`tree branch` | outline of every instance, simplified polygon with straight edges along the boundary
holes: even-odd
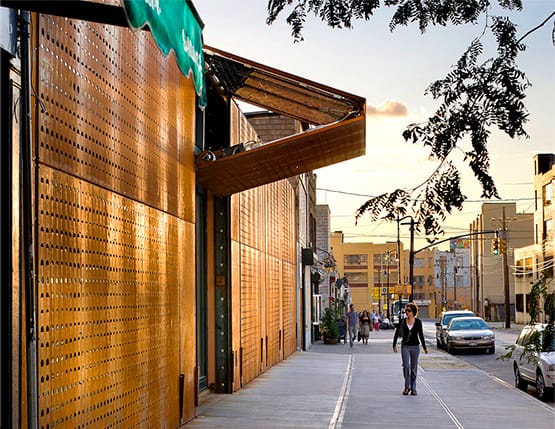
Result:
[[[555,11],[551,13],[542,23],[530,30],[526,33],[519,39],[518,39],[517,43],[519,43],[525,38],[529,35],[537,30],[546,24],[551,18],[555,16]],[[555,40],[554,43],[555,45]]]

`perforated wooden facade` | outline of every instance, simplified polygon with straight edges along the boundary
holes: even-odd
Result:
[[[195,94],[190,80],[184,77],[174,63],[160,53],[148,32],[132,32],[124,28],[41,15],[36,17],[32,58],[34,82],[39,102],[33,112],[36,135],[36,167],[38,359],[38,410],[40,427],[177,427],[194,416],[195,368],[194,267],[186,265],[194,260],[194,116]],[[184,379],[180,404],[180,374]]]
[[[30,302],[22,285],[32,271],[22,265],[22,220],[11,219],[10,229],[13,251],[9,284],[14,286],[10,299],[13,321],[10,332],[13,420],[25,424],[36,399],[39,428],[133,427],[176,428],[194,417],[199,385],[197,312],[206,312],[207,330],[199,335],[208,349],[208,384],[217,378],[217,340],[223,332],[231,348],[222,353],[229,370],[233,391],[297,350],[297,214],[295,190],[287,178],[299,173],[293,164],[306,160],[304,170],[352,157],[364,152],[364,100],[255,64],[251,78],[262,83],[258,91],[239,91],[236,96],[260,102],[278,77],[288,81],[272,98],[277,110],[301,121],[318,124],[338,119],[323,132],[318,129],[251,153],[249,164],[260,171],[252,181],[244,174],[218,176],[231,159],[234,172],[245,172],[236,156],[196,170],[194,153],[204,142],[196,140],[196,99],[192,81],[182,74],[172,57],[163,57],[148,31],[132,32],[124,26],[120,0],[98,0],[93,11],[88,2],[65,3],[77,19],[34,14],[31,28],[32,122],[32,181],[26,189],[32,192],[33,263],[32,280],[36,292],[38,376],[36,398],[26,388],[32,368],[27,367],[25,303]],[[219,285],[216,224],[219,213],[214,208],[222,200],[229,204],[228,220],[231,227],[222,241],[229,245],[229,285],[230,324],[218,332],[217,289]],[[216,118],[215,125],[230,133],[230,145],[255,139],[256,133],[232,100],[229,118]],[[21,158],[17,114],[11,114],[13,133],[9,148],[14,167],[10,194],[13,214],[28,206],[20,201]],[[24,3],[35,11],[65,15],[63,3],[34,1]],[[239,58],[219,52],[217,60],[233,82]],[[207,285],[205,308],[196,305],[199,266]],[[205,261],[196,267],[195,241],[207,238]],[[282,155],[271,169],[282,171],[276,175],[257,161],[272,153]],[[195,197],[206,202],[206,219],[196,219]],[[329,106],[339,107],[335,116],[316,114]],[[107,18],[97,6],[106,4],[114,14]],[[195,227],[202,222],[204,237],[198,237]],[[17,105],[20,97],[16,92],[8,104]],[[224,184],[221,194],[212,184]],[[226,103],[235,94],[226,93]]]
[[[293,188],[288,180],[283,180],[235,194],[231,198],[231,228],[232,294],[233,353],[238,357],[234,367],[233,389],[237,390],[270,367],[293,353],[296,349],[296,255],[295,250],[296,236],[295,197]],[[254,129],[234,104],[231,114],[238,119],[231,122],[237,126],[231,128],[232,140],[245,141],[257,137]]]

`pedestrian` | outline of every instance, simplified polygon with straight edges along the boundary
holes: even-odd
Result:
[[[346,315],[346,320],[347,330],[349,334],[349,340],[351,349],[353,347],[353,343],[357,338],[359,323],[359,314],[355,310],[354,304],[350,304],[349,311]]]
[[[380,330],[380,321],[378,313],[374,312],[373,313],[373,321],[375,330],[378,331]]]
[[[420,352],[420,343],[426,355],[428,353],[423,332],[423,326],[421,320],[417,318],[418,308],[414,302],[408,302],[405,307],[406,318],[402,319],[395,332],[393,340],[393,351],[397,354],[397,339],[401,337],[401,350],[402,364],[404,379],[404,386],[403,395],[417,395],[416,384],[418,364],[418,360]]]
[[[365,308],[361,314],[359,320],[363,344],[368,344],[369,334],[370,336],[371,325],[372,321],[369,313]]]

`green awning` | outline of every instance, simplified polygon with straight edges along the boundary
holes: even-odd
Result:
[[[192,75],[196,91],[199,97],[199,104],[201,108],[206,107],[206,95],[202,33],[202,29],[198,19],[186,0],[123,0],[124,10],[130,27],[137,30],[148,24],[154,38],[162,53],[167,56],[173,50],[178,64],[183,73],[187,76]]]

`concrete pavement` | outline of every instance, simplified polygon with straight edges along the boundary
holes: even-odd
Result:
[[[297,353],[270,369],[234,394],[220,394],[206,393],[202,395],[196,418],[184,427],[190,428],[263,429],[296,428],[414,428],[516,428],[555,429],[555,411],[551,407],[457,358],[435,348],[435,341],[427,340],[430,354],[421,353],[417,396],[403,396],[401,392],[403,387],[400,353],[391,352],[393,330],[372,331],[369,344],[356,343],[352,349],[345,344],[327,345],[317,341],[309,351]]]

